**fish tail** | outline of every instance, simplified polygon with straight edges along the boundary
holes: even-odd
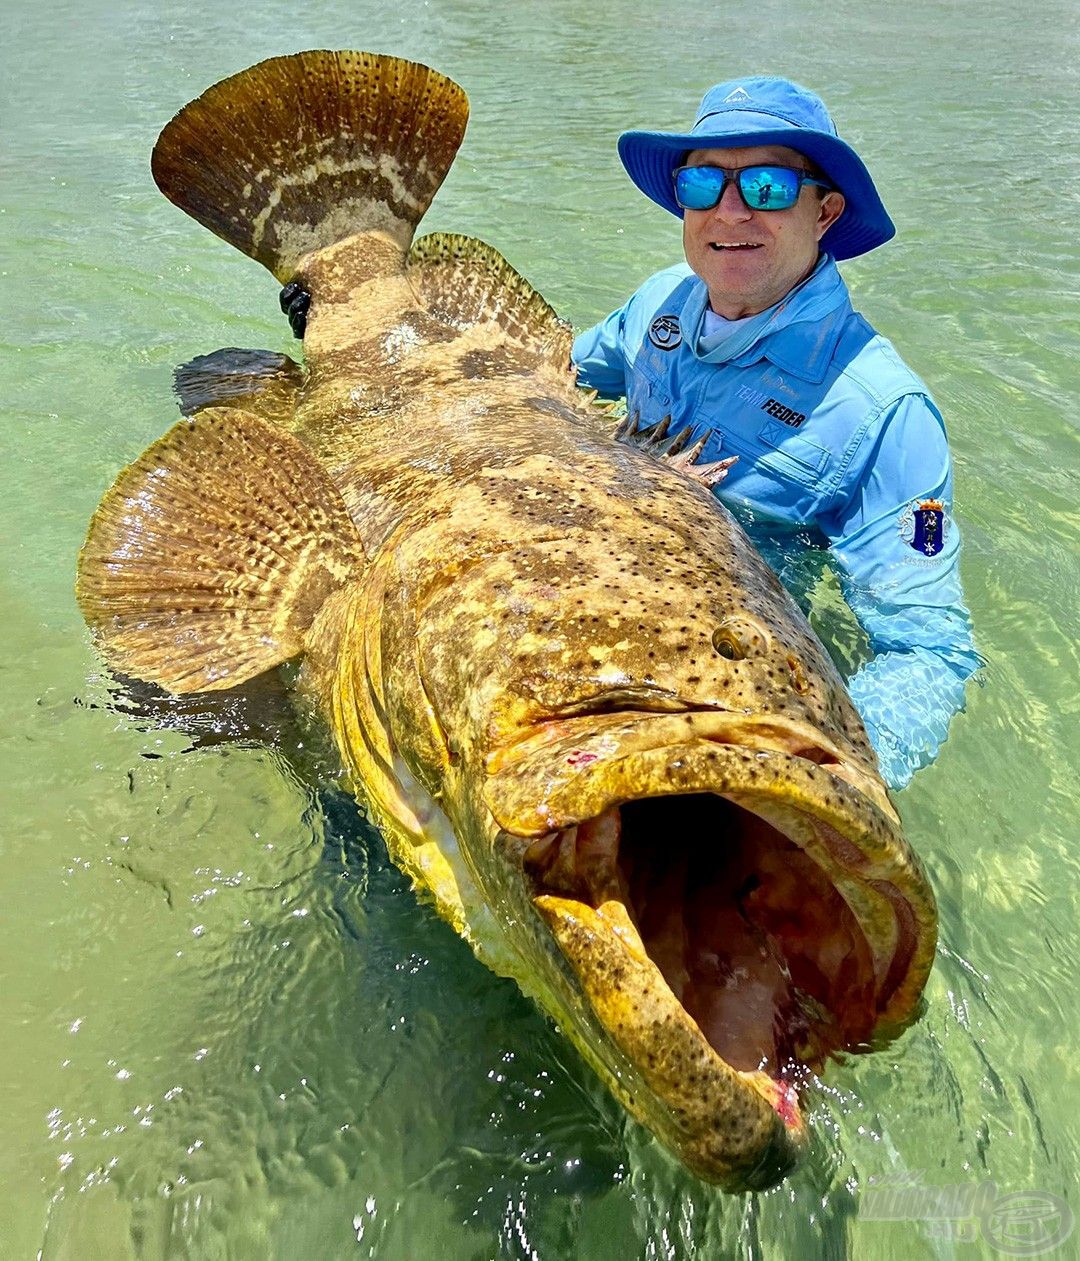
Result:
[[[468,115],[467,95],[456,83],[426,66],[393,57],[362,52],[317,50],[272,58],[221,81],[183,108],[164,128],[152,153],[152,172],[157,185],[169,199],[209,229],[267,267],[283,283],[293,279],[304,256],[362,232],[382,231],[407,249],[417,225],[445,177],[463,137]]]

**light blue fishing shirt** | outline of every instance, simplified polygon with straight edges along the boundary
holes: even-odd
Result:
[[[798,553],[827,546],[836,563],[844,595],[868,637],[874,654],[847,683],[890,786],[899,788],[937,755],[952,716],[963,707],[965,681],[980,664],[958,576],[959,536],[952,514],[952,466],[943,421],[924,384],[851,305],[847,288],[832,258],[824,254],[813,273],[777,305],[733,327],[703,337],[707,289],[685,264],[653,275],[617,312],[576,338],[572,354],[580,382],[608,398],[626,397],[628,411],[649,428],[670,414],[672,435],[689,425],[692,439],[707,436],[699,463],[740,456],[715,493],[734,512],[804,607],[808,592],[800,590]]]

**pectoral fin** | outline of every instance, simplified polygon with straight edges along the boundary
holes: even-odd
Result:
[[[323,468],[298,440],[251,413],[231,408],[207,408],[179,423],[122,473],[99,505],[79,560],[77,595],[87,621],[100,635],[104,654],[119,671],[180,693],[230,688],[302,652],[306,632],[326,598],[364,564],[362,544],[339,493]]]
[[[286,355],[263,350],[228,348],[197,357],[174,371],[174,387],[183,415],[190,417],[209,407],[220,406],[247,410],[279,426],[290,427],[295,409],[296,400],[304,375],[301,366]]]

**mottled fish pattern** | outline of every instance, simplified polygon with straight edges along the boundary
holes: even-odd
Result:
[[[770,1186],[795,1163],[807,1140],[798,1094],[807,1071],[910,1020],[932,962],[937,921],[932,895],[879,776],[865,732],[827,652],[736,523],[704,486],[615,435],[615,421],[572,383],[569,327],[491,247],[458,235],[412,236],[462,142],[468,109],[462,89],[427,67],[367,53],[310,52],[269,60],[211,88],[167,125],[153,153],[154,179],[173,202],[286,282],[299,281],[311,294],[302,367],[270,352],[219,352],[186,364],[176,379],[186,417],[121,474],[97,511],[79,562],[78,598],[115,669],[179,693],[235,687],[294,657],[302,660],[298,689],[325,714],[355,788],[385,832],[391,855],[491,967],[515,978],[556,1020],[628,1109],[697,1174],[735,1190]]]

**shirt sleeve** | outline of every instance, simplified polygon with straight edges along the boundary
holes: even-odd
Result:
[[[625,395],[627,365],[624,350],[624,332],[626,307],[621,307],[595,326],[578,335],[574,341],[571,358],[578,371],[577,384],[599,391],[601,398],[616,399]]]
[[[818,522],[832,544],[847,601],[867,634],[875,656],[849,680],[849,692],[864,721],[886,781],[894,790],[906,786],[914,772],[932,761],[946,737],[951,717],[963,707],[965,681],[981,663],[973,643],[969,613],[964,606],[958,568],[960,537],[952,516],[952,474],[948,447],[942,418],[928,397],[912,393],[888,408],[875,428],[874,447],[851,483],[844,486],[831,514]]]
[[[577,384],[595,390],[605,399],[617,399],[626,396],[633,363],[641,347],[649,320],[682,284],[694,275],[687,264],[679,263],[654,274],[632,294],[623,305],[598,324],[578,335],[573,344],[571,359],[577,371]]]

